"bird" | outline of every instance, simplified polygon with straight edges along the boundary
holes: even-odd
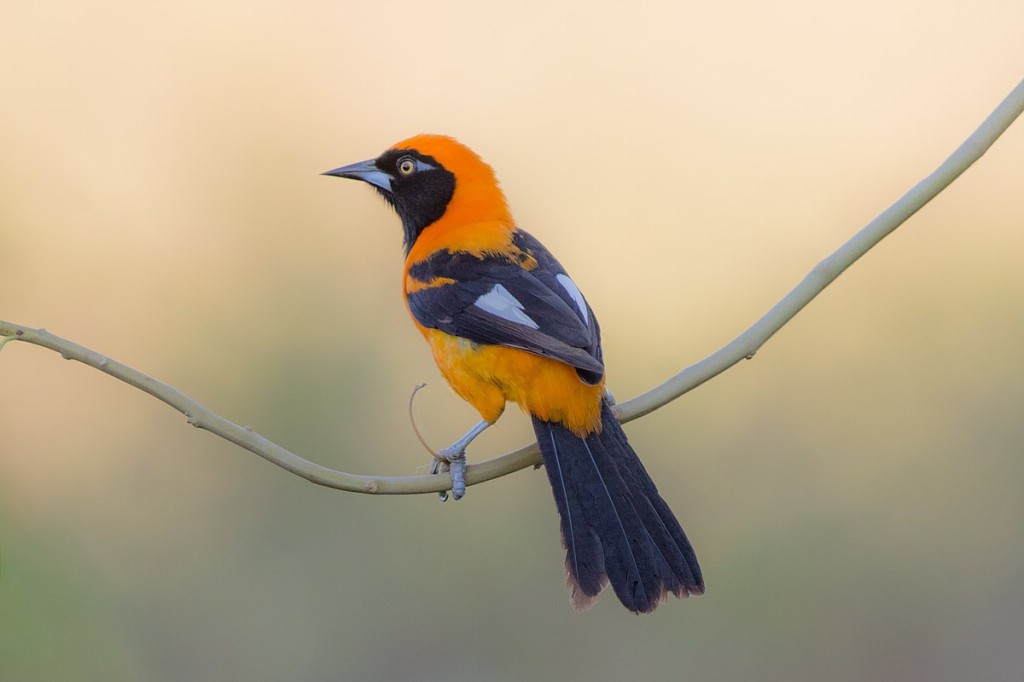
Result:
[[[492,168],[467,146],[449,136],[421,133],[393,145],[376,158],[336,168],[322,174],[369,183],[398,214],[404,234],[403,286],[406,305],[415,325],[428,344],[439,369],[456,394],[476,409],[482,420],[439,455],[450,467],[454,499],[465,495],[466,446],[500,417],[509,401],[517,404],[531,419],[558,511],[571,604],[580,611],[591,606],[608,583],[625,608],[637,614],[651,612],[671,594],[681,598],[704,593],[704,581],[693,547],[627,439],[613,411],[613,399],[607,390],[599,324],[583,293],[552,253],[514,221],[505,196]]]

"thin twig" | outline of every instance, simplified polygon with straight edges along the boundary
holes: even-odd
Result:
[[[752,357],[761,346],[846,269],[949,185],[978,159],[1024,110],[1024,84],[1023,80],[968,139],[934,172],[920,182],[831,255],[817,264],[802,281],[750,328],[716,353],[689,367],[662,384],[636,398],[616,406],[617,416],[624,422],[640,417],[668,403],[746,358]],[[413,494],[446,491],[452,487],[450,474],[391,477],[354,475],[330,469],[309,461],[275,444],[246,427],[240,426],[214,413],[176,389],[96,352],[42,330],[0,321],[0,350],[8,341],[16,340],[42,346],[102,371],[148,393],[186,415],[191,424],[228,440],[313,483],[348,491],[379,494]],[[533,444],[491,460],[466,467],[467,485],[480,483],[540,463],[537,445]]]
[[[408,412],[411,425],[415,436],[423,448],[437,461],[447,463],[447,461],[438,454],[427,442],[420,430],[413,410],[415,398],[419,391],[428,385],[424,382],[415,385],[410,395],[408,403]]]

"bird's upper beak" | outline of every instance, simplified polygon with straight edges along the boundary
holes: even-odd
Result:
[[[391,176],[377,168],[373,159],[341,167],[322,173],[324,175],[361,180],[381,189],[388,192],[391,192]]]

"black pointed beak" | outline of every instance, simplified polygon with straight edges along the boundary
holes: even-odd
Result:
[[[391,176],[375,167],[375,159],[352,164],[334,169],[321,174],[331,176],[360,180],[366,182],[387,192],[391,192]]]

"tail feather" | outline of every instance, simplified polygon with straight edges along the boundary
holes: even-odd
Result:
[[[579,477],[574,475],[575,461],[571,459],[563,463],[561,454],[565,449],[558,446],[559,429],[565,429],[549,422],[535,420],[536,432],[539,440],[545,443],[541,446],[542,452],[550,452],[550,458],[545,454],[546,466],[561,520],[563,543],[567,550],[566,561],[566,572],[571,592],[571,600],[576,608],[585,609],[593,603],[595,597],[608,582],[606,574],[600,539],[594,529],[589,523],[584,508],[584,501],[578,491]]]
[[[648,530],[655,538],[665,557],[670,560],[674,575],[679,581],[669,589],[678,597],[703,593],[703,579],[694,550],[677,519],[658,491],[657,487],[629,444],[621,427],[606,405],[603,410],[608,413],[605,423],[610,419],[613,423],[612,432],[618,443],[618,447],[632,455],[621,460],[613,459],[618,465],[619,461],[632,463],[619,468],[624,480],[631,489],[645,491],[640,500],[641,505],[652,510],[658,522],[649,524]],[[695,593],[694,586],[700,587]]]
[[[688,539],[629,444],[617,420],[606,403],[602,409],[603,430],[581,439],[561,424],[534,419],[534,425],[561,519],[562,539],[567,551],[566,570],[573,603],[577,608],[587,608],[609,581],[620,601],[633,612],[651,612],[670,592],[678,596],[702,593],[704,588],[699,566]]]

